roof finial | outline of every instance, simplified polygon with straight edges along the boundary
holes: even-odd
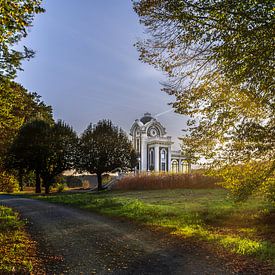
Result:
[[[150,117],[152,116],[151,113],[147,112],[143,114],[145,115],[143,116]]]

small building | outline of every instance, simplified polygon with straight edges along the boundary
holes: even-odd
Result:
[[[190,173],[191,169],[191,165],[186,158],[182,155],[181,151],[172,151],[172,143],[171,136],[167,136],[165,128],[150,113],[145,113],[143,117],[139,119],[136,119],[131,128],[130,133],[132,140],[133,146],[137,152],[139,157],[138,159],[139,161],[137,169],[144,172],[148,171],[163,172]]]

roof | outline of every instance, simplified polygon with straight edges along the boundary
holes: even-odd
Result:
[[[147,113],[149,112],[145,113],[144,116],[139,120],[144,124],[145,124],[152,120],[153,118],[151,114],[152,113]]]

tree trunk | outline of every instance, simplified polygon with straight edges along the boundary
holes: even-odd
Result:
[[[23,172],[20,168],[19,173],[18,179],[20,190],[21,191],[23,191]]]
[[[45,194],[49,194],[50,188],[50,184],[47,182],[44,183],[45,187]]]
[[[36,176],[36,187],[35,192],[37,193],[41,193],[41,184],[40,175],[37,171],[35,172]]]
[[[102,174],[100,173],[97,174],[98,186],[98,191],[102,190]]]

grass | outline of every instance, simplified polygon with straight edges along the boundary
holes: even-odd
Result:
[[[85,193],[79,194],[66,194],[50,196],[41,196],[40,199],[46,200],[51,202],[67,204],[92,211],[111,216],[127,218],[148,225],[169,229],[170,234],[177,235],[186,238],[193,238],[205,241],[210,242],[231,252],[243,255],[251,255],[263,260],[275,260],[274,231],[274,219],[272,219],[274,209],[271,209],[262,198],[258,197],[252,198],[246,202],[236,204],[228,195],[226,190],[220,189],[175,189],[173,190],[122,191],[105,192],[98,194]]]
[[[30,274],[33,268],[32,260],[31,262],[30,258],[30,254],[34,248],[34,244],[28,237],[24,230],[24,221],[20,220],[17,213],[10,208],[4,206],[0,206],[0,274]]]

